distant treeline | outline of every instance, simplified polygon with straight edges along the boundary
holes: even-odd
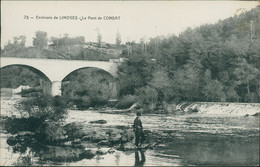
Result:
[[[47,32],[41,31],[36,31],[33,40],[33,47],[25,47],[26,40],[26,36],[22,35],[18,37],[14,37],[12,41],[8,41],[1,50],[1,56],[15,57],[30,58],[36,58],[61,59],[84,60],[88,60],[107,61],[110,59],[114,59],[118,58],[123,46],[119,44],[121,44],[121,37],[119,33],[115,34],[115,44],[111,44],[102,42],[102,36],[99,32],[97,35],[97,42],[86,42],[84,36],[70,37],[67,33],[58,37],[52,37],[48,38]]]

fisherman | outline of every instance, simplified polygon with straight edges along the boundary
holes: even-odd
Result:
[[[137,147],[141,145],[141,144],[144,139],[143,130],[142,123],[140,118],[141,114],[140,112],[137,112],[137,116],[134,121],[133,129],[135,133],[135,144]]]

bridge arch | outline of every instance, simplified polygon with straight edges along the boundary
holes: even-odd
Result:
[[[68,74],[62,81],[62,90],[64,91],[68,85],[69,84],[75,80],[82,80],[79,82],[94,82],[98,84],[105,84],[107,85],[107,89],[109,92],[110,99],[116,99],[117,97],[117,90],[116,77],[110,73],[100,68],[88,67],[84,67],[75,70]],[[79,77],[75,76],[77,75],[81,76]],[[95,80],[92,80],[90,79],[94,79]],[[62,93],[64,93],[63,91]]]
[[[51,82],[51,81],[47,75],[45,73],[38,69],[32,66],[23,64],[12,64],[3,66],[0,67],[1,69],[14,66],[18,66],[27,68],[33,71],[37,74],[43,77],[49,81]]]
[[[43,93],[50,94],[51,92],[51,80],[47,77],[49,76],[47,76],[40,70],[36,68],[29,65],[19,64],[11,64],[9,65],[5,65],[0,67],[1,71],[1,73],[2,75],[3,73],[2,69],[3,70],[7,68],[17,67],[21,67],[27,69],[36,75],[40,78],[41,78],[39,82],[40,82],[40,87],[41,85],[43,89]],[[1,80],[2,79],[4,80],[3,74]],[[28,78],[27,79],[28,81]],[[18,83],[19,85],[19,82]]]
[[[116,79],[116,76],[105,70],[101,68],[95,67],[83,67],[76,69],[73,71],[72,71],[65,76],[62,80],[63,81],[70,75],[78,71],[86,69],[95,69],[97,73],[99,71],[100,71],[105,73],[110,76],[114,79]]]
[[[98,68],[108,72],[109,73],[115,77],[117,76],[117,69],[118,63],[115,61],[103,62],[105,61],[91,61],[75,60],[71,60],[49,59],[45,59],[25,58],[5,57],[1,57],[1,66],[4,67],[10,65],[23,65],[32,67],[40,71],[47,76],[52,83],[51,88],[51,93],[53,96],[57,95],[61,95],[61,83],[64,78],[72,72],[78,69],[89,67]]]

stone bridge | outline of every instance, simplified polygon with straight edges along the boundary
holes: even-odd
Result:
[[[3,57],[1,57],[1,68],[8,66],[14,65],[18,65],[27,66],[35,69],[39,71],[43,74],[49,79],[52,84],[51,85],[51,92],[52,96],[61,95],[61,83],[64,78],[71,73],[76,70],[89,67],[101,69],[109,73],[113,76],[115,77],[117,76],[117,72],[118,64],[120,63],[119,59],[110,59],[112,60],[106,62],[104,61],[93,61],[75,60],[71,60],[51,59],[47,59],[25,58]]]

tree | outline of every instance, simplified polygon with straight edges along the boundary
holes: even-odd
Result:
[[[120,31],[117,31],[116,36],[116,45],[119,46],[120,46],[121,42],[121,36],[119,32]]]
[[[200,92],[200,75],[198,71],[189,65],[185,65],[184,68],[180,69],[175,72],[174,73],[173,81],[174,89],[175,90],[174,94],[176,101],[180,100],[189,101],[197,101],[201,99]]]
[[[246,94],[247,98],[252,99],[250,96],[250,95],[251,94],[251,96],[256,96],[252,94],[251,93],[253,92],[250,89],[250,87],[254,85],[256,86],[255,83],[259,83],[259,70],[252,65],[248,63],[247,62],[245,59],[241,59],[237,64],[237,67],[235,68],[233,73],[240,84],[240,85],[242,84],[246,85],[247,94],[246,92]],[[253,101],[255,101],[254,99]]]
[[[26,37],[23,35],[22,35],[18,37],[14,37],[13,40],[14,41],[13,44],[15,49],[18,49],[25,48]]]
[[[136,94],[141,104],[143,109],[145,110],[143,111],[153,111],[156,107],[158,100],[158,93],[155,88],[151,88],[153,87],[147,85],[147,86],[139,88],[136,90]]]
[[[164,70],[159,70],[153,73],[153,77],[151,81],[147,84],[149,85],[157,90],[159,96],[158,97],[158,101],[161,102],[165,101],[169,102],[173,97],[174,96],[172,90],[172,82],[168,76],[168,73]]]
[[[20,66],[8,66],[1,69],[1,87],[4,88],[16,88],[20,86],[21,85],[29,85],[30,87],[34,87],[41,86],[40,80],[45,81],[43,82],[48,82],[48,79],[43,77],[35,72],[29,68],[27,68]]]
[[[208,68],[204,73],[203,81],[202,94],[204,98],[202,99],[205,101],[210,101],[214,102],[219,101],[225,101],[226,99],[226,97],[224,91],[224,86],[217,80],[212,80],[211,72]],[[230,93],[234,93],[235,92],[230,92],[233,90],[229,89]]]
[[[10,51],[14,49],[14,47],[13,42],[12,44],[10,40],[9,39],[7,44],[5,44],[4,49],[5,53],[6,52]]]
[[[13,37],[13,43],[11,43],[10,39],[8,42],[4,47],[4,51],[9,51],[21,49],[25,48],[26,38],[26,36],[23,35],[16,37]]]
[[[147,50],[147,48],[146,37],[142,37],[140,40],[140,42],[142,50],[142,54],[146,54]]]
[[[217,80],[211,80],[207,82],[207,83],[203,88],[202,93],[204,94],[205,98],[206,101],[210,101],[214,102],[219,101],[225,101],[226,99],[225,95],[223,91],[223,87],[221,83]]]
[[[70,36],[66,33],[65,35],[64,33],[64,37],[59,37],[61,38],[55,37],[51,37],[50,41],[56,46],[60,46],[75,45],[84,45],[85,43],[85,37],[83,36],[79,36],[72,38],[74,37],[68,37]]]
[[[136,89],[142,87],[146,86],[148,83],[152,78],[153,68],[152,63],[150,59],[142,55],[133,55],[130,57],[121,64],[118,68],[118,81],[120,89],[119,91],[119,95],[122,96],[129,94],[133,95],[134,94]]]
[[[99,47],[103,46],[102,45],[102,36],[100,32],[99,28],[96,28],[97,34],[97,42]]]
[[[77,105],[77,107],[82,108],[87,108],[91,106],[93,107],[105,105],[111,96],[112,95],[111,91],[112,91],[109,86],[109,82],[110,80],[111,82],[112,78],[109,74],[110,78],[106,75],[100,72],[96,71],[96,69],[81,69],[83,70],[75,71],[75,72],[64,79],[65,83],[64,82],[62,87],[63,91],[63,96],[67,98],[71,103]],[[70,82],[67,85],[66,82]]]
[[[37,31],[35,34],[36,37],[33,38],[33,45],[37,48],[42,50],[43,49],[47,46],[47,41],[48,41],[47,37],[47,33],[42,31]]]

